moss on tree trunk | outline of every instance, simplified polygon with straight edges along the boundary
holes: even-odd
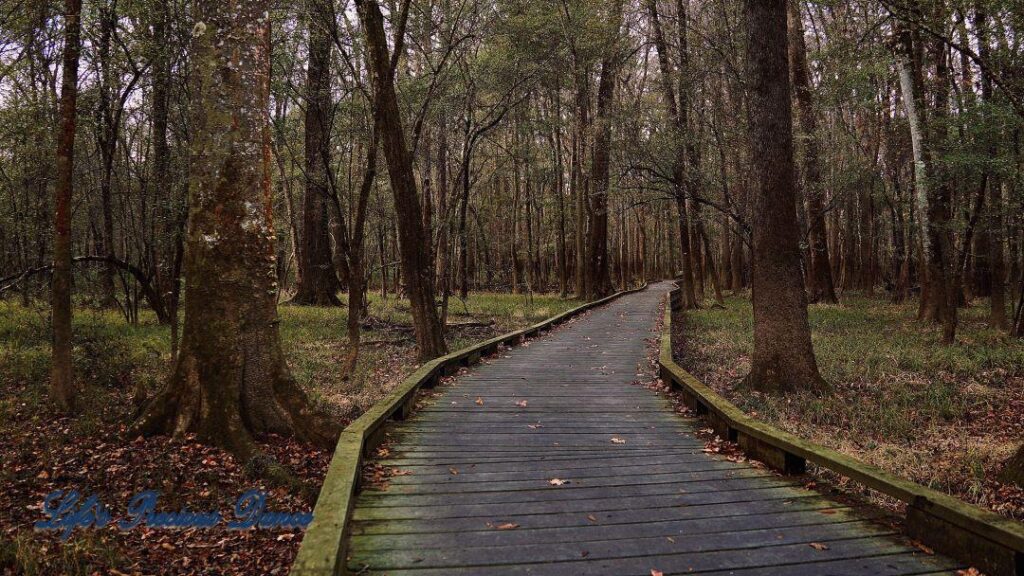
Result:
[[[332,443],[341,429],[313,413],[309,401],[290,375],[281,347],[276,306],[275,239],[271,208],[269,136],[266,113],[269,95],[269,1],[203,0],[195,4],[194,56],[192,60],[194,85],[192,167],[189,195],[190,209],[185,261],[186,301],[180,352],[168,385],[151,401],[134,427],[136,432],[147,434],[167,433],[178,436],[194,432],[201,441],[226,448],[245,461],[258,453],[252,436],[262,433],[277,433],[324,445]]]

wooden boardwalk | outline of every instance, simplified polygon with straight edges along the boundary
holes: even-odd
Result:
[[[635,383],[647,340],[653,338],[659,305],[669,285],[663,284],[621,298],[547,335],[475,367],[408,421],[391,429],[392,447],[381,463],[399,470],[384,490],[367,489],[359,496],[353,518],[348,570],[360,574],[422,575],[519,574],[646,576],[653,574],[894,575],[954,573],[955,564],[917,550],[865,516],[775,474],[702,452],[704,445],[693,435],[696,422],[677,416],[665,399]]]

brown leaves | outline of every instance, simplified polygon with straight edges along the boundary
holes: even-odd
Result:
[[[515,405],[522,408],[526,408],[528,404],[528,400],[520,400],[515,403]]]
[[[511,522],[506,522],[498,525],[494,527],[498,530],[511,530],[519,528],[519,524]]]
[[[484,402],[482,398],[481,397],[477,397],[475,400],[475,404],[479,406],[483,406],[484,404]]]
[[[622,438],[617,436],[613,436],[610,441],[615,444],[625,444],[626,440]]]
[[[824,551],[829,549],[829,547],[825,544],[818,542],[812,542],[808,545],[818,551]]]

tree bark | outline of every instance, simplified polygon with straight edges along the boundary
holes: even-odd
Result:
[[[677,211],[678,234],[681,257],[681,271],[678,282],[683,294],[683,306],[687,309],[697,308],[698,304],[695,287],[689,217],[686,202],[687,181],[686,162],[686,127],[680,106],[677,102],[672,77],[672,67],[657,8],[657,0],[647,0],[647,8],[651,21],[653,38],[659,62],[662,91],[675,134],[676,155],[673,160],[673,195]]]
[[[76,409],[77,392],[72,369],[72,338],[71,203],[73,188],[74,164],[74,149],[76,125],[78,65],[81,46],[81,0],[65,0],[65,20],[62,83],[59,109],[60,129],[57,139],[56,172],[56,183],[54,191],[54,232],[52,289],[51,300],[53,330],[50,393],[52,399],[60,410],[67,412]]]
[[[361,323],[365,306],[366,279],[365,272],[365,249],[364,245],[365,227],[369,197],[375,181],[377,168],[377,149],[379,145],[379,130],[375,124],[365,160],[363,178],[360,186],[355,219],[353,225],[352,236],[347,256],[350,275],[348,290],[348,308],[347,327],[349,346],[346,369],[346,374],[352,374],[356,367],[360,351]]]
[[[592,173],[592,189],[589,196],[590,214],[590,225],[588,229],[586,283],[586,298],[591,300],[601,298],[612,293],[608,247],[608,207],[611,125],[611,117],[620,58],[617,39],[622,17],[622,0],[614,0],[610,17],[616,38],[602,59],[597,98]]]
[[[590,96],[589,91],[589,69],[577,62],[575,105],[575,127],[573,137],[572,163],[570,184],[575,202],[575,225],[574,236],[576,252],[575,265],[575,294],[577,298],[584,298],[586,291],[587,249],[586,239],[589,214],[587,199],[590,185],[584,175],[584,167],[588,146]]]
[[[988,282],[990,302],[989,326],[998,329],[1006,329],[1009,323],[1006,311],[1006,272],[1004,247],[1005,233],[1003,185],[995,175],[990,175],[988,183],[989,191],[989,217],[983,230],[987,243],[986,259],[989,265],[989,275]],[[989,25],[983,2],[975,2],[974,25],[978,38],[979,52],[982,58],[988,60],[991,56]],[[981,78],[982,100],[987,104],[993,100],[993,84],[991,76],[987,70],[983,70]],[[992,138],[986,147],[990,157],[995,157],[997,153],[996,141]]]
[[[786,0],[745,0],[748,31],[747,62],[751,95],[749,105],[750,149],[753,173],[757,177],[753,209],[752,296],[754,319],[754,348],[750,373],[744,380],[745,386],[764,391],[821,390],[826,384],[819,374],[812,346],[807,314],[807,300],[800,271],[799,232],[796,212],[790,88],[788,83]]]
[[[1024,445],[1022,445],[1015,454],[1006,463],[1000,475],[1000,479],[1006,482],[1012,483],[1024,488]]]
[[[201,441],[225,448],[244,461],[260,454],[253,441],[255,434],[272,433],[295,437],[325,446],[332,445],[341,429],[313,412],[310,401],[292,378],[282,351],[276,305],[277,292],[271,186],[270,139],[267,115],[269,99],[269,0],[201,0],[194,3],[195,23],[191,77],[195,83],[193,90],[190,208],[185,265],[186,293],[182,348],[167,386],[149,403],[131,433],[183,435],[194,432]]]
[[[306,89],[305,130],[305,191],[298,263],[299,272],[296,293],[290,302],[302,305],[337,306],[341,304],[337,294],[341,287],[333,263],[329,228],[329,202],[332,195],[329,178],[331,150],[331,80],[330,57],[332,44],[330,26],[334,25],[334,13],[331,0],[306,0],[309,33]]]
[[[810,255],[806,281],[809,302],[838,303],[831,271],[831,263],[828,248],[823,204],[824,192],[821,175],[820,156],[817,138],[817,121],[813,106],[813,99],[808,69],[804,32],[800,10],[800,0],[790,0],[788,4],[788,18],[790,38],[789,49],[789,59],[800,129],[797,135],[803,143],[803,173],[805,185],[804,204],[808,228],[807,240]]]
[[[387,162],[397,219],[401,268],[410,302],[415,329],[419,358],[426,360],[445,354],[447,350],[443,335],[443,329],[437,313],[427,238],[422,228],[422,217],[411,157],[405,138],[383,24],[383,16],[376,0],[357,0],[357,8],[367,42],[367,56],[374,87],[376,121],[380,127],[382,148]]]

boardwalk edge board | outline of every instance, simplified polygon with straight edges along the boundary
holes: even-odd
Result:
[[[704,418],[717,434],[738,444],[750,456],[786,474],[803,473],[807,461],[811,462],[907,504],[906,524],[908,535],[937,551],[974,566],[989,576],[1024,576],[1024,524],[899,477],[834,450],[808,441],[754,419],[697,379],[676,363],[673,357],[672,336],[672,312],[681,308],[681,293],[677,288],[667,295],[659,360],[661,378],[681,393],[686,405]]]
[[[314,509],[314,519],[306,531],[296,559],[291,568],[291,574],[305,576],[334,576],[343,574],[345,569],[347,537],[363,460],[383,441],[385,425],[389,420],[403,420],[411,414],[418,389],[434,387],[440,377],[457,373],[458,369],[478,363],[482,357],[497,352],[501,345],[516,345],[571,318],[623,296],[646,289],[647,283],[637,288],[621,291],[607,297],[587,303],[522,329],[481,342],[427,362],[400,383],[392,393],[374,405],[345,429],[340,436]]]

